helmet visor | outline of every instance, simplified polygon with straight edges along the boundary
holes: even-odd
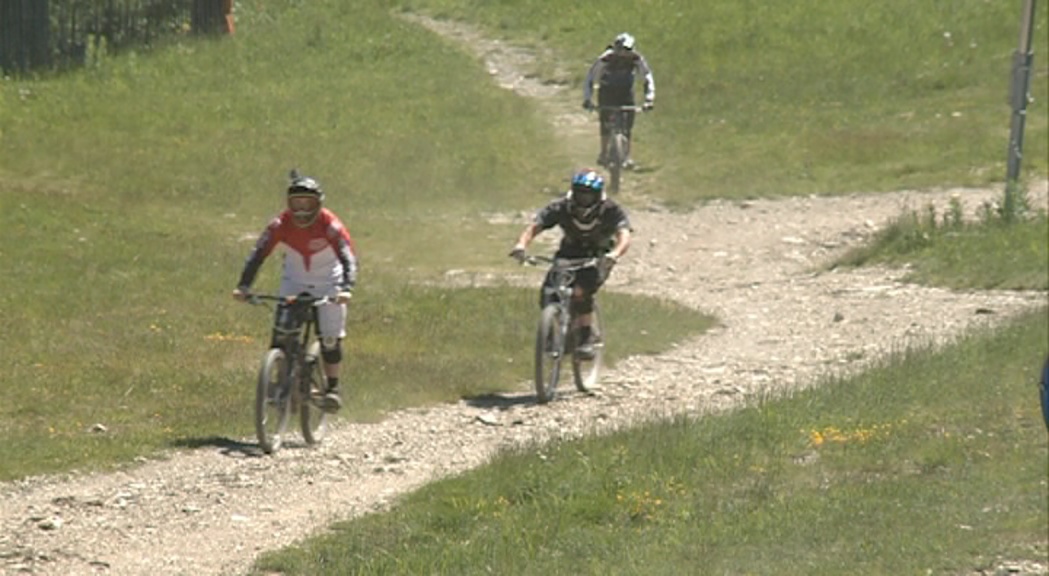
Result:
[[[287,204],[289,209],[298,223],[306,223],[312,220],[319,210],[320,206],[320,200],[315,194],[309,193],[293,194],[288,195]]]

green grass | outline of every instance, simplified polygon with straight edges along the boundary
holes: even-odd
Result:
[[[684,567],[702,566],[703,574],[960,574],[993,568],[999,560],[1044,562],[1047,554],[1047,444],[1035,386],[1049,337],[1044,308],[992,334],[969,334],[941,351],[926,346],[899,351],[856,378],[827,380],[823,385],[782,398],[759,398],[740,410],[715,418],[677,419],[619,433],[504,452],[486,467],[427,486],[403,499],[389,512],[334,525],[328,534],[283,551],[265,554],[254,574],[680,574]]]
[[[984,185],[1005,179],[1006,143],[1011,115],[1007,100],[1012,54],[1017,48],[1021,7],[1018,3],[959,0],[926,2],[919,6],[907,0],[875,2],[802,0],[788,3],[722,0],[672,0],[655,3],[578,1],[565,5],[544,1],[412,0],[405,3],[444,16],[478,22],[495,33],[554,48],[576,70],[571,80],[581,98],[583,77],[594,56],[620,31],[630,30],[654,71],[657,90],[657,110],[639,119],[636,155],[641,163],[657,168],[650,187],[669,204],[689,206],[701,198],[834,193],[950,185]],[[1044,175],[1049,167],[1049,99],[1046,58],[1035,54],[1023,170]],[[1034,48],[1047,45],[1049,10],[1035,12]]]
[[[1045,211],[1030,212],[1010,223],[986,206],[982,222],[965,222],[960,218],[961,206],[957,200],[945,214],[939,214],[930,206],[920,213],[916,211],[902,214],[877,234],[869,244],[852,249],[829,266],[857,266],[875,263],[908,267],[906,280],[961,289],[1049,290],[1049,222]]]

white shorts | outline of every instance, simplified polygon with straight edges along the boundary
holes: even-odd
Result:
[[[345,326],[347,315],[347,305],[330,302],[318,307],[318,333],[321,338],[344,338],[346,334]],[[314,297],[320,297],[327,296],[334,299],[339,291],[337,286],[333,284],[323,285],[309,285],[293,282],[287,279],[282,279],[280,289],[281,297],[296,295],[306,292]]]

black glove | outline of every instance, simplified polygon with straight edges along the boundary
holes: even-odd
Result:
[[[519,246],[515,246],[509,254],[509,256],[517,261],[522,264],[526,261],[527,256],[524,248]]]

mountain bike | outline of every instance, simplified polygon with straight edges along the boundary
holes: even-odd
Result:
[[[526,258],[525,262],[531,265],[542,263],[550,264],[553,277],[553,293],[548,304],[543,307],[537,330],[535,349],[535,387],[538,403],[545,404],[554,399],[561,372],[562,360],[570,354],[574,384],[580,392],[589,393],[597,383],[603,356],[604,341],[601,337],[600,315],[596,300],[593,309],[591,327],[594,343],[594,355],[586,356],[576,353],[578,330],[574,326],[575,317],[570,305],[576,271],[597,266],[599,258],[566,259],[545,257],[537,255]]]
[[[628,105],[626,106],[598,106],[599,111],[611,111],[610,126],[610,136],[605,157],[607,161],[606,166],[609,171],[609,191],[616,194],[620,188],[622,170],[627,159],[630,148],[630,140],[627,129],[628,118],[626,113],[643,111],[643,107]]]
[[[296,296],[250,295],[247,302],[254,304],[270,301],[278,302],[278,313],[274,327],[275,341],[263,357],[258,376],[255,403],[255,428],[260,447],[268,455],[279,450],[293,412],[298,412],[303,437],[307,444],[313,445],[321,441],[326,431],[328,414],[323,409],[323,398],[326,391],[326,380],[316,332],[318,306],[334,301],[326,297],[315,297],[305,293]]]

